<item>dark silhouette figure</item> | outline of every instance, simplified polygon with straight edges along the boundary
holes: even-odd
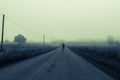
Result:
[[[62,48],[64,52],[65,44],[62,44]]]

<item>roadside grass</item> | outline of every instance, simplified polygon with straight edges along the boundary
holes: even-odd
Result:
[[[72,47],[68,47],[77,54],[85,59],[89,62],[91,63],[98,68],[112,77],[116,80],[120,80],[120,46],[70,46]]]

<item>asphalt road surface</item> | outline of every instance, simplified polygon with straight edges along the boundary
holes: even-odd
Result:
[[[12,65],[11,66],[0,69],[0,80],[113,80],[113,79],[109,77],[109,76],[98,69],[79,56],[77,55],[69,49],[65,47],[65,49],[62,49],[62,47],[59,47],[59,48],[55,50],[44,54],[33,58],[25,61],[20,62],[16,64]]]

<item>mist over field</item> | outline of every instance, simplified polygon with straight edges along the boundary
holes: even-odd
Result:
[[[0,80],[120,80],[120,0],[0,0]]]
[[[120,18],[119,13],[120,15],[120,1],[118,0],[71,0],[23,0],[14,0],[10,1],[6,0],[1,0],[0,3],[0,22],[2,22],[2,14],[4,14],[6,15],[5,24],[5,40],[8,39],[12,41],[13,41],[14,36],[16,36],[16,34],[22,34],[26,36],[28,40],[28,41],[37,42],[42,42],[42,35],[45,34],[46,34],[46,38],[48,42],[54,41],[57,40],[74,41],[79,40],[106,40],[107,36],[112,35],[115,39],[120,40],[119,31],[120,27],[119,29],[120,23],[119,25]],[[12,21],[10,20],[11,18],[12,20]],[[17,22],[17,26],[16,24]],[[19,24],[19,28],[18,26]]]

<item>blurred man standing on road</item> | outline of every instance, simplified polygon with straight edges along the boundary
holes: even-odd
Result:
[[[62,47],[63,52],[64,51],[65,45],[63,42]]]

